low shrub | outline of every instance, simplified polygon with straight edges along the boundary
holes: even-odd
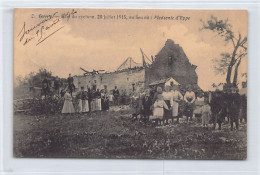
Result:
[[[64,99],[60,98],[56,98],[48,97],[45,99],[30,99],[23,102],[23,109],[24,109],[26,114],[33,115],[48,114],[52,114],[61,113],[62,107],[63,107]]]

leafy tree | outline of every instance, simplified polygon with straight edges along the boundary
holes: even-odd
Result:
[[[31,87],[40,87],[42,86],[42,82],[45,77],[48,80],[53,78],[52,73],[52,72],[45,70],[47,69],[40,68],[42,69],[39,69],[37,73],[33,72],[31,72],[23,78],[20,76],[16,77],[16,80],[17,86],[23,85],[27,85]]]
[[[19,77],[16,77],[14,83],[15,83],[15,87],[21,85],[23,82],[23,78],[21,76],[17,76]]]
[[[47,69],[40,68],[42,69],[39,69],[37,73],[32,72],[27,76],[26,77],[27,80],[30,86],[34,87],[35,86],[41,87],[43,79],[47,78],[46,79],[52,78],[52,72],[45,70]]]
[[[219,59],[212,59],[215,64],[214,68],[215,68],[216,73],[226,74],[226,84],[229,85],[231,84],[231,79],[232,71],[234,71],[234,75],[232,84],[237,87],[237,83],[238,69],[240,65],[241,61],[247,54],[247,37],[242,37],[240,33],[236,34],[234,33],[232,29],[232,25],[229,23],[228,19],[224,20],[220,20],[215,17],[216,16],[211,16],[209,20],[205,23],[206,22],[202,21],[203,25],[202,30],[209,30],[215,33],[219,36],[224,39],[224,41],[228,43],[232,43],[233,48],[231,52],[232,53],[222,53],[220,54],[221,58]]]

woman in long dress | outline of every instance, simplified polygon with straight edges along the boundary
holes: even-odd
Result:
[[[91,112],[93,112],[97,110],[96,107],[96,91],[94,88],[91,92]]]
[[[200,111],[201,108],[204,104],[205,99],[204,96],[203,92],[199,92],[197,97],[195,101],[195,108],[193,114],[194,112],[195,117],[200,117],[201,115],[201,109]]]
[[[139,98],[139,94],[136,92],[135,91],[132,97],[131,95],[131,100],[130,104],[132,116],[132,120],[135,120],[133,121],[137,120],[137,118],[140,113],[141,109],[140,110]]]
[[[170,89],[171,87],[169,86],[165,86],[165,91],[162,93],[163,99],[167,105],[169,110],[171,107],[171,103],[170,103],[172,96],[172,92],[171,94]],[[172,112],[173,111],[164,109],[164,116],[165,124],[168,124],[168,121],[171,117],[172,119]]]
[[[89,107],[87,95],[87,92],[84,91],[84,87],[82,87],[80,92],[79,95],[79,105],[78,103],[79,108],[79,112],[85,113],[83,112],[89,112]]]
[[[171,101],[172,115],[172,121],[173,123],[173,119],[176,118],[177,118],[177,122],[179,122],[179,103],[182,99],[183,101],[183,97],[182,95],[178,89],[178,87],[177,86],[173,86],[173,89],[171,91],[172,97],[171,95],[171,99],[170,103]]]
[[[207,130],[208,129],[208,125],[212,114],[211,112],[211,108],[209,104],[208,103],[207,101],[200,109],[202,116],[202,122],[203,128],[204,126]]]
[[[101,90],[101,107],[103,111],[105,111],[109,110],[109,98],[108,93],[106,89],[102,89],[104,90]]]
[[[69,89],[67,89],[66,93],[64,95],[64,101],[65,99],[64,104],[62,110],[62,114],[68,114],[75,113],[75,110],[72,102],[72,98],[69,92]]]
[[[163,99],[163,97],[160,93],[157,98],[157,99],[153,105],[153,116],[150,117],[151,120],[155,120],[157,124],[159,124],[163,121],[164,115],[164,109],[169,110],[168,106],[167,105]]]
[[[97,89],[96,94],[96,109],[97,111],[101,111],[102,110],[101,101],[101,94],[99,90],[100,89]]]

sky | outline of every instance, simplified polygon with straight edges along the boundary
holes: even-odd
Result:
[[[211,15],[215,16],[219,19],[228,19],[236,36],[239,32],[244,38],[247,34],[247,11],[237,10],[155,10],[133,9],[26,9],[15,9],[14,38],[14,79],[19,76],[24,77],[31,72],[37,72],[38,69],[45,68],[60,77],[68,77],[69,72],[73,75],[82,75],[81,67],[90,71],[94,69],[97,70],[115,71],[127,57],[132,57],[135,61],[141,63],[142,59],[140,48],[149,56],[157,54],[163,47],[167,39],[171,39],[181,46],[192,64],[197,65],[198,83],[201,88],[205,90],[211,89],[212,83],[219,83],[225,81],[225,75],[216,75],[214,71],[212,59],[216,58],[220,58],[220,54],[224,52],[232,53],[232,47],[231,43],[227,43],[221,38],[211,31],[201,30],[202,25],[201,21],[207,21]],[[247,58],[244,58],[240,66],[239,73],[239,80],[242,81],[241,74],[247,72]],[[175,20],[158,20],[157,16],[175,17]],[[64,14],[69,14],[71,18],[62,18]],[[184,20],[176,20],[176,16],[182,16]],[[50,19],[46,16],[52,15],[56,17]],[[142,17],[149,17],[149,19],[139,19]],[[102,19],[98,19],[98,15],[102,15]],[[121,19],[125,15],[127,19]],[[129,19],[130,16],[135,19]],[[26,38],[28,41],[25,45]],[[94,19],[90,18],[94,15]]]

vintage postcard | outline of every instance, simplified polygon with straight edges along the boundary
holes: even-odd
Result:
[[[13,111],[13,156],[21,158],[67,158],[150,159],[169,159],[178,160],[182,159],[201,160],[245,160],[247,156],[247,10],[179,10],[125,9],[27,8],[14,10],[14,88]]]

